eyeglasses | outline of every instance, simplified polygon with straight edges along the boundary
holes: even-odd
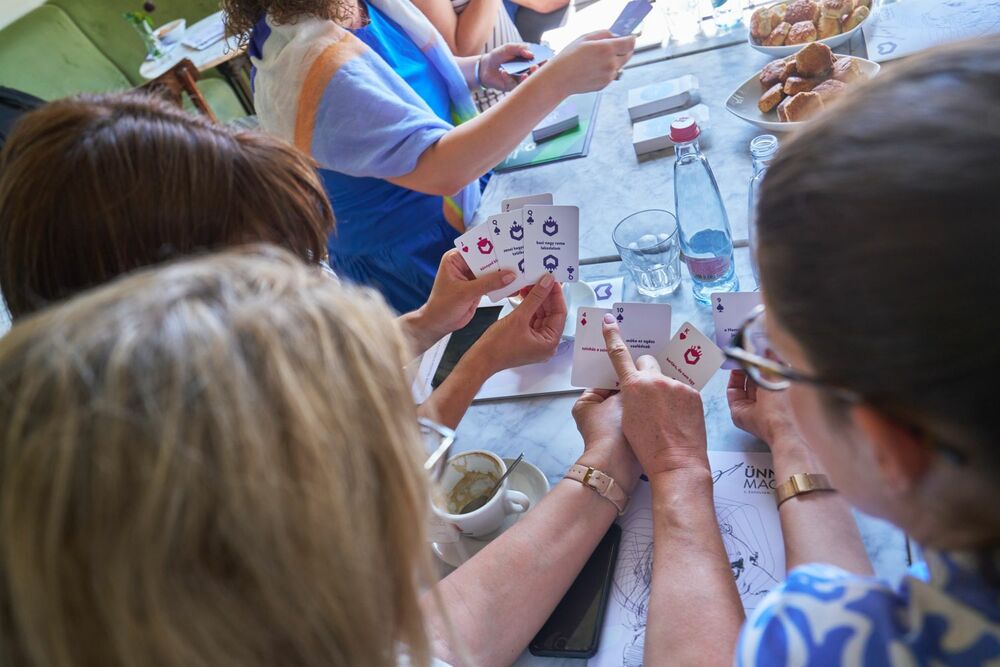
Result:
[[[847,401],[853,403],[861,402],[862,396],[854,391],[834,385],[815,377],[795,370],[782,360],[774,350],[767,335],[765,321],[765,307],[762,303],[752,310],[733,338],[731,345],[724,350],[725,355],[738,363],[741,368],[758,386],[771,391],[784,391],[795,381],[821,387]]]
[[[424,469],[433,483],[439,481],[443,475],[449,455],[456,438],[455,431],[425,418],[419,418],[418,421],[422,437],[428,456],[424,464]]]
[[[819,388],[852,405],[873,402],[857,392],[828,382],[822,379],[797,371],[781,360],[771,345],[766,332],[765,319],[765,307],[762,303],[752,310],[733,338],[731,345],[724,350],[725,355],[737,362],[742,370],[761,388],[772,391],[782,391],[790,387],[793,382],[805,383]],[[960,449],[935,440],[933,446],[952,462],[958,464],[966,463],[967,455]],[[891,415],[893,411],[891,407],[880,405],[879,409]],[[898,415],[900,423],[908,423],[906,416]]]

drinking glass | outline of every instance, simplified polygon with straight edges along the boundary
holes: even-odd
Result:
[[[618,223],[613,232],[613,240],[623,261],[641,294],[654,297],[670,294],[676,290],[681,280],[677,217],[665,210],[652,209],[634,213]]]
[[[666,3],[666,10],[667,24],[672,39],[683,44],[696,40],[701,31],[700,19],[701,21],[700,0],[672,0]]]

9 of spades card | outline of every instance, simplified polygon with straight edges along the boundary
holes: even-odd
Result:
[[[722,293],[712,293],[710,298],[715,328],[715,342],[721,349],[731,346],[733,338],[753,308],[762,303],[762,296],[760,292],[724,292]],[[725,369],[734,369],[740,366],[734,361],[728,358],[721,367]]]
[[[579,278],[579,209],[575,206],[528,205],[522,209],[525,229],[525,271],[531,282],[536,282],[546,270],[559,282],[577,282]]]

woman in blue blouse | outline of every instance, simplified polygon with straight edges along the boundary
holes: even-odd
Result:
[[[759,258],[765,307],[747,321],[734,353],[747,373],[734,372],[728,392],[735,422],[768,442],[774,453],[779,485],[795,473],[801,490],[779,486],[779,511],[786,543],[788,578],[761,602],[739,632],[744,617],[715,519],[700,395],[663,375],[649,356],[632,363],[627,352],[612,355],[621,378],[624,432],[651,482],[654,506],[654,568],[645,645],[646,664],[732,664],[734,653],[737,665],[996,665],[1000,663],[1000,424],[997,414],[1000,361],[1000,318],[997,314],[1000,202],[997,171],[1000,143],[1000,40],[949,46],[899,64],[870,84],[862,85],[784,146],[769,170],[759,206]],[[845,502],[894,523],[923,547],[926,565],[894,587],[872,575]],[[614,322],[604,325],[609,349],[625,350]]]
[[[571,45],[521,84],[498,68],[504,62],[530,54],[519,44],[508,44],[481,56],[454,58],[439,32],[409,0],[222,0],[231,33],[250,36],[249,52],[254,68],[254,99],[262,127],[311,155],[321,167],[337,220],[337,232],[329,241],[330,263],[339,275],[379,288],[398,311],[412,310],[426,300],[440,257],[474,217],[486,176],[542,119],[570,94],[601,89],[613,80],[633,51],[634,37],[615,38],[610,32],[593,33]],[[488,111],[478,116],[469,90],[484,87],[513,92]]]

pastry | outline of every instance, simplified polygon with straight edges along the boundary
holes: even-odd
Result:
[[[856,9],[860,7],[864,7],[870,9],[871,5],[871,0],[853,0],[853,8]]]
[[[823,102],[821,96],[814,92],[802,92],[788,98],[784,105],[784,115],[787,122],[796,122],[806,120],[822,110],[823,108]]]
[[[790,24],[786,22],[782,22],[776,25],[768,37],[764,40],[763,44],[766,46],[784,46],[788,34],[791,28]]]
[[[782,83],[776,83],[763,94],[759,100],[758,107],[761,112],[766,114],[771,111],[780,103],[784,96],[782,92]]]
[[[853,29],[862,23],[869,16],[870,12],[869,8],[865,6],[861,6],[854,9],[843,23],[843,31],[845,32]]]
[[[761,72],[759,79],[763,87],[768,88],[777,83],[782,83],[790,77],[796,74],[796,65],[794,59],[779,59],[772,62],[765,66]]]
[[[757,43],[761,43],[770,35],[776,24],[772,10],[768,7],[760,7],[752,14],[750,22],[750,31],[752,39]]]
[[[812,91],[819,95],[825,105],[829,105],[831,101],[842,93],[848,88],[847,84],[834,79],[829,79],[817,85]]]
[[[785,45],[803,44],[816,41],[817,35],[817,31],[815,25],[809,21],[802,21],[794,23],[790,29],[785,41]]]
[[[788,104],[792,98],[790,97],[785,97],[778,105],[776,108],[777,117],[780,122],[787,122],[788,120],[786,110]]]
[[[841,33],[841,19],[838,17],[828,17],[824,16],[819,19],[816,24],[817,30],[817,38],[821,40],[837,35]]]
[[[796,72],[798,76],[807,77],[816,77],[826,75],[833,67],[833,54],[829,47],[824,44],[816,43],[810,43],[795,54]]]
[[[851,12],[853,6],[850,0],[822,0],[820,7],[820,19],[825,18],[830,18],[840,20],[841,17]]]
[[[774,21],[775,25],[785,21],[785,15],[787,10],[788,4],[783,2],[783,3],[778,4],[771,7],[772,16],[774,17]]]
[[[802,92],[806,92],[814,89],[820,82],[818,79],[813,79],[796,76],[789,76],[783,85],[782,90],[786,95],[792,96]]]
[[[797,23],[806,21],[812,23],[816,21],[819,17],[819,8],[817,4],[811,0],[796,0],[789,4],[783,20],[793,25]]]
[[[833,70],[832,75],[834,79],[846,83],[850,83],[864,77],[858,62],[851,58],[840,58],[833,66]]]

